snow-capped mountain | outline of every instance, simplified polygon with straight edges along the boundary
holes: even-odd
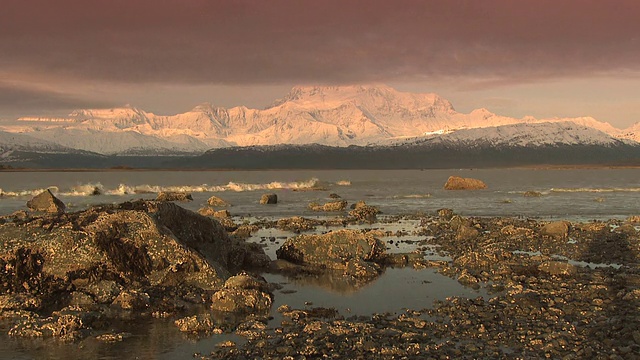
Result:
[[[28,161],[34,158],[43,155],[65,155],[90,156],[98,156],[100,155],[85,151],[63,146],[56,143],[29,136],[29,135],[0,131],[0,162],[5,163],[9,163],[17,161]]]
[[[157,115],[130,106],[112,109],[88,109],[75,111],[64,118],[21,118],[14,124],[0,124],[0,129],[8,132],[27,134],[35,138],[68,147],[106,154],[203,152],[207,149],[234,146],[317,143],[334,146],[361,145],[387,143],[403,139],[444,134],[463,129],[493,128],[501,125],[573,122],[578,125],[599,130],[611,136],[634,138],[630,134],[589,117],[573,118],[536,119],[531,117],[518,119],[496,115],[485,109],[477,109],[468,114],[456,112],[450,102],[434,94],[418,94],[401,92],[384,85],[360,85],[328,87],[294,87],[288,94],[265,109],[252,109],[242,106],[230,108],[217,107],[210,104],[202,104],[185,113],[174,115]],[[523,127],[520,131],[539,131],[534,127]],[[518,135],[501,132],[495,136]]]
[[[470,148],[481,147],[505,148],[510,147],[539,147],[565,145],[589,145],[610,147],[624,144],[631,145],[637,144],[629,139],[619,139],[592,127],[581,125],[571,121],[558,122],[524,123],[482,128],[465,129],[443,134],[435,134],[404,141],[403,145],[415,144],[444,145]]]

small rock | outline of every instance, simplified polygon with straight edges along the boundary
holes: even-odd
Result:
[[[278,200],[277,195],[273,193],[269,193],[271,194],[264,194],[262,195],[260,200],[260,204],[277,204]]]
[[[451,220],[454,215],[454,213],[452,209],[446,208],[441,208],[443,209],[438,209],[437,212],[438,216],[443,220],[447,221]]]
[[[157,197],[155,201],[179,201],[184,202],[193,201],[193,199],[190,193],[180,192],[160,192]]]
[[[211,196],[207,201],[208,205],[216,207],[226,207],[231,205],[231,204],[224,200],[216,196]]]
[[[37,195],[27,202],[27,207],[32,210],[59,214],[64,212],[66,207],[64,203],[53,195],[49,189],[48,189],[43,192]]]
[[[486,189],[487,185],[482,181],[477,179],[471,178],[465,178],[454,176],[450,176],[444,186],[444,190],[473,190]]]
[[[541,197],[542,195],[542,193],[535,191],[527,191],[522,195],[525,197]]]
[[[577,270],[575,266],[565,262],[557,261],[546,261],[538,266],[538,269],[543,272],[547,273],[551,275],[573,275],[577,273]]]
[[[328,212],[339,211],[343,211],[347,206],[347,201],[341,200],[336,200],[338,201],[333,201],[325,203],[324,205],[320,205],[316,203],[310,203],[308,207],[312,210],[315,211],[323,211]]]
[[[545,225],[541,228],[540,233],[541,235],[550,237],[558,239],[563,239],[567,238],[570,228],[570,223],[566,221],[555,221],[557,222],[552,222]]]
[[[147,293],[141,292],[134,290],[128,290],[120,293],[112,303],[118,305],[123,309],[130,310],[140,310],[144,309],[148,307],[150,302],[150,298]]]

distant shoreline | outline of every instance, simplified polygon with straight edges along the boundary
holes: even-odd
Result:
[[[235,171],[337,171],[360,170],[416,170],[420,171],[437,170],[457,170],[514,169],[545,170],[565,170],[610,169],[639,169],[640,165],[603,165],[599,164],[585,165],[552,165],[530,165],[495,167],[462,167],[440,168],[369,168],[272,168],[268,169],[254,168],[132,168],[29,168],[6,168],[0,169],[0,173],[5,172],[106,172],[156,172],[169,171],[192,172],[212,172]]]

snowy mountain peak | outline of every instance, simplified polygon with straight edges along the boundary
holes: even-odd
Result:
[[[375,110],[380,110],[397,113],[425,112],[424,111],[451,113],[456,112],[450,102],[433,93],[421,93],[421,94],[402,92],[388,86],[380,84],[368,84],[366,85],[331,86],[296,86],[283,98],[274,103],[271,108],[284,106],[289,107],[300,107],[308,109],[324,109],[335,108],[348,104],[366,109],[370,114]]]
[[[133,119],[146,118],[146,114],[143,110],[128,105],[118,108],[96,109],[79,109],[75,110],[69,114],[69,117],[75,118],[80,120],[93,119],[112,119],[116,118],[121,119]]]
[[[477,109],[468,114],[456,112],[450,102],[433,93],[412,93],[399,91],[382,84],[341,86],[298,86],[269,108],[260,110],[241,106],[225,108],[203,103],[184,113],[166,116],[153,114],[131,106],[109,109],[92,109],[76,110],[66,118],[25,118],[13,125],[0,125],[0,130],[28,134],[35,138],[74,148],[103,153],[121,153],[133,149],[157,149],[175,151],[201,151],[210,147],[315,143],[339,146],[376,144],[424,136],[445,135],[463,129],[493,128],[505,125],[571,121],[582,126],[599,130],[616,137],[633,137],[609,125],[588,117],[569,119],[559,118],[540,120],[530,117],[519,119],[497,115],[484,108]],[[494,138],[523,134],[527,131],[518,128],[516,132],[500,130]],[[557,128],[552,139],[565,140]],[[542,131],[530,127],[530,131]]]
[[[567,145],[588,145],[611,146],[615,144],[632,143],[628,141],[622,141],[594,128],[585,126],[569,121],[554,122],[523,123],[481,128],[465,129],[438,136],[433,136],[422,139],[416,139],[415,143],[446,144],[454,144],[467,147],[489,146],[494,147],[533,147]]]

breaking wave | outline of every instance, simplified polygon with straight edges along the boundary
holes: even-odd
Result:
[[[432,196],[432,195],[428,193],[426,194],[416,194],[402,195],[394,196],[394,198],[399,198],[414,199],[431,198]]]
[[[334,183],[337,185],[340,186],[351,186],[351,181],[347,180],[341,180]]]
[[[283,182],[277,181],[261,184],[230,182],[225,185],[183,185],[171,186],[144,184],[140,185],[133,185],[121,184],[115,188],[106,188],[100,183],[91,183],[76,185],[67,190],[60,191],[58,187],[52,186],[47,188],[16,191],[5,191],[0,188],[0,197],[19,197],[34,196],[48,189],[57,195],[70,196],[111,195],[120,195],[141,194],[165,192],[218,192],[233,191],[237,192],[276,189],[289,189],[293,190],[302,189],[310,189],[318,187],[320,182],[316,177],[305,181],[293,182]]]
[[[4,190],[0,188],[0,197],[22,197],[33,196],[37,195],[42,192],[47,190],[51,190],[54,193],[58,193],[58,188],[54,186],[51,186],[47,188],[32,189],[28,190],[8,191],[4,191]]]
[[[632,188],[554,188],[550,189],[550,192],[565,193],[583,192],[594,193],[600,193],[623,192],[640,192],[640,187],[634,187]]]

